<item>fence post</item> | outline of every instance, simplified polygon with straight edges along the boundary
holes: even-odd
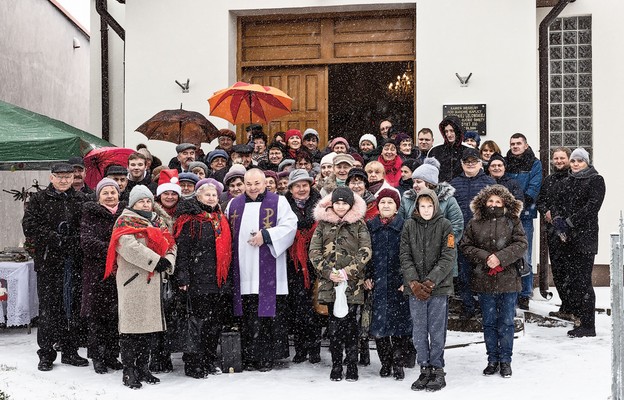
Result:
[[[612,394],[611,398],[614,400],[624,400],[623,392],[624,376],[624,362],[623,358],[624,342],[623,327],[624,293],[623,294],[624,278],[623,274],[624,256],[624,249],[623,245],[624,235],[624,220],[620,211],[620,217],[619,232],[611,235],[611,262],[610,275],[612,318]]]

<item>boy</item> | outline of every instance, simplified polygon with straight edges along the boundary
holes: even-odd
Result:
[[[438,200],[434,191],[425,188],[418,192],[414,213],[405,223],[401,236],[400,257],[404,288],[409,295],[409,304],[413,327],[413,340],[417,353],[417,361],[421,369],[420,377],[412,384],[412,390],[438,391],[446,386],[444,369],[444,350],[446,338],[448,311],[448,297],[453,294],[452,269],[456,254],[455,240],[450,222],[440,214]]]

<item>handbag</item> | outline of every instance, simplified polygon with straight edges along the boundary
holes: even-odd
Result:
[[[193,315],[191,304],[190,297],[187,293],[185,311],[180,317],[177,322],[170,327],[169,333],[169,337],[171,348],[171,352],[198,353],[202,352],[201,335],[204,320]]]
[[[319,303],[318,299],[319,295],[320,280],[317,278],[315,281],[314,285],[313,294],[313,306],[317,314],[326,316],[329,314],[327,305]]]
[[[532,266],[528,263],[524,257],[522,257],[514,263],[514,265],[519,276],[522,277],[528,276],[531,272],[532,270]]]
[[[173,299],[174,295],[173,285],[169,276],[163,273],[161,281],[162,282],[161,291],[161,296],[162,300],[165,305],[169,304]]]

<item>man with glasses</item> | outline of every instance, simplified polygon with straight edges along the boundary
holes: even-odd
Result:
[[[69,162],[52,165],[50,177],[50,185],[44,190],[33,194],[27,204],[22,222],[24,235],[33,241],[35,248],[34,261],[37,274],[37,289],[39,297],[39,327],[37,333],[39,363],[37,368],[41,371],[51,371],[56,357],[55,343],[61,343],[61,363],[76,366],[88,366],[88,360],[78,355],[78,340],[77,335],[80,307],[80,234],[81,209],[86,196],[72,187],[74,176],[74,168]]]
[[[518,181],[524,193],[524,206],[520,218],[528,240],[527,260],[532,266],[533,219],[537,218],[537,212],[536,201],[542,185],[542,169],[541,162],[535,157],[534,153],[528,144],[525,136],[521,133],[514,133],[510,139],[510,149],[506,155],[507,167],[506,175]],[[529,310],[529,300],[532,296],[533,286],[533,273],[531,269],[530,274],[522,278],[522,290],[518,299],[518,305],[520,309]]]
[[[485,187],[496,183],[493,178],[485,174],[482,168],[482,163],[479,157],[479,151],[470,147],[465,147],[461,157],[461,161],[462,173],[450,182],[451,186],[456,189],[455,198],[462,212],[465,227],[474,215],[470,208],[470,204],[475,196]],[[455,290],[460,297],[462,304],[462,308],[461,317],[465,319],[472,318],[475,314],[475,301],[474,296],[470,288],[470,276],[471,266],[469,262],[459,250],[458,252],[458,267],[459,273]]]

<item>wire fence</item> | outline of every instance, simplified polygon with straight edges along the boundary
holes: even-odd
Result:
[[[623,322],[624,300],[624,277],[623,273],[624,265],[624,248],[623,244],[624,236],[624,221],[622,215],[620,211],[620,217],[619,232],[611,235],[611,260],[610,275],[612,319],[612,400],[624,400],[623,392],[624,376],[624,361],[623,357],[624,345],[624,326]]]

